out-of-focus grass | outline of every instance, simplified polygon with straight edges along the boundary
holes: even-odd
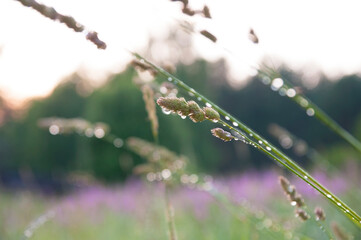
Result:
[[[79,190],[61,197],[50,197],[28,192],[0,192],[0,239],[22,239],[24,230],[29,226],[30,222],[50,210],[55,210],[57,215],[37,229],[31,239],[45,240],[50,239],[85,239],[89,240],[96,239],[167,239],[167,229],[166,225],[163,192],[162,186],[134,181],[124,185],[111,187],[97,186]],[[215,181],[215,185],[229,196],[237,204],[241,205],[250,211],[257,212],[259,216],[242,214],[242,209],[232,207],[232,212],[228,211],[208,194],[197,190],[185,188],[178,188],[171,191],[171,199],[175,212],[175,223],[179,239],[273,239],[265,229],[267,223],[259,217],[267,216],[268,221],[276,222],[285,227],[287,235],[291,233],[299,239],[326,239],[313,221],[302,222],[294,216],[294,209],[289,203],[277,183],[277,173],[268,172],[263,174],[255,173],[249,173],[239,176],[229,177]],[[358,229],[346,218],[314,192],[310,187],[304,186],[304,183],[291,179],[305,199],[311,211],[318,205],[322,206],[326,213],[326,225],[336,222],[357,240],[361,237]],[[333,190],[344,196],[349,203],[357,209],[361,194],[359,189],[351,188],[344,182],[342,177],[332,177],[332,181],[319,174],[318,178],[329,183]],[[276,239],[292,239],[282,233],[276,232]]]

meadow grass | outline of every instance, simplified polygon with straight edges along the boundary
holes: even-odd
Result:
[[[123,185],[108,187],[99,185],[86,188],[49,201],[49,197],[33,193],[22,193],[18,194],[8,193],[0,195],[1,206],[0,221],[2,226],[1,235],[3,239],[21,239],[23,231],[34,218],[39,217],[50,209],[56,209],[55,216],[34,232],[32,239],[123,239],[168,239],[166,220],[164,216],[164,200],[161,196],[165,188],[160,184],[148,183],[137,180],[130,181]],[[231,177],[215,179],[215,184],[222,196],[229,195],[225,200],[230,204],[224,204],[223,200],[212,196],[206,192],[190,188],[179,187],[171,189],[169,195],[175,209],[174,222],[177,227],[177,235],[179,239],[312,239],[327,239],[314,222],[310,221],[301,222],[294,215],[293,208],[284,196],[277,182],[277,172],[247,173]],[[326,212],[326,224],[337,222],[342,229],[347,230],[347,234],[352,235],[357,239],[361,236],[359,230],[329,205],[310,188],[302,188],[302,183],[292,176],[290,181],[295,183],[296,187],[308,203],[310,208],[321,204]],[[342,187],[334,190],[339,194],[347,198],[350,190]],[[268,181],[267,191],[261,188]],[[342,176],[333,176],[332,179],[342,179]]]
[[[288,210],[292,210],[280,192],[261,196],[266,200],[263,206],[255,207],[246,201],[241,201],[232,195],[238,190],[231,187],[232,181],[224,181],[222,185],[229,188],[227,193],[212,188],[206,188],[201,181],[181,180],[185,176],[190,177],[183,166],[178,168],[174,163],[181,158],[158,145],[158,129],[153,92],[144,85],[143,94],[152,128],[155,144],[137,141],[143,149],[146,145],[153,155],[143,155],[150,163],[136,169],[144,174],[149,182],[159,182],[149,187],[138,183],[133,187],[117,189],[106,189],[102,187],[71,194],[67,197],[48,202],[45,198],[32,194],[17,196],[6,194],[0,196],[0,201],[8,208],[1,210],[1,235],[9,239],[18,239],[22,237],[41,239],[160,239],[287,239],[333,239],[332,234],[319,222],[323,218],[319,208],[315,215],[303,204],[309,199],[301,200],[295,188],[288,190],[290,183],[283,183],[284,189],[292,205],[298,205],[296,215],[306,221],[300,225],[298,219],[291,217]],[[355,238],[360,237],[361,217],[343,201],[303,168],[260,135],[220,107],[173,75],[134,52],[134,57],[139,60],[138,66],[157,74],[159,81],[167,81],[184,90],[186,96],[195,101],[188,101],[183,98],[158,98],[158,103],[168,113],[173,112],[197,122],[208,120],[228,129],[230,133],[219,128],[211,130],[213,135],[225,141],[237,140],[247,144],[257,149],[288,170],[323,196],[343,214],[333,214],[333,210],[318,198],[316,202],[320,202],[326,215],[326,224],[330,225],[331,221],[336,221],[343,226],[338,228],[337,223],[333,223],[334,235],[342,236],[342,227],[347,226],[346,236],[353,234]],[[361,145],[359,141],[346,131],[306,97],[298,92],[272,68],[257,69],[264,82],[271,85],[272,90],[281,92],[303,107],[309,116],[314,116],[360,151]],[[96,32],[89,32],[73,18],[60,14],[54,9],[38,3],[34,0],[18,1],[25,6],[31,7],[48,18],[59,21],[77,32],[86,32],[86,38],[100,49],[106,49],[106,44],[99,39]],[[86,121],[81,124],[82,134],[87,135],[86,130],[92,128],[92,136],[108,141],[116,147],[122,147],[124,140],[111,134],[107,125],[93,125]],[[41,125],[49,128],[51,134],[56,135],[69,126],[68,120],[50,119]],[[188,5],[188,1],[182,1],[183,7],[182,12],[188,16],[200,15],[211,19],[211,13],[207,5],[201,10],[193,10]],[[33,216],[42,216],[53,207],[55,212],[54,217],[41,222],[31,235],[27,236],[26,229],[38,220]],[[213,42],[217,43],[217,37],[205,29],[198,32]],[[253,43],[258,44],[259,40],[252,28],[249,36]],[[179,190],[181,185],[193,188],[193,192],[183,193]],[[185,203],[188,196],[196,205],[189,208]],[[129,143],[128,138],[126,148],[137,152]],[[345,217],[352,221],[357,227],[345,222]],[[197,197],[200,191],[210,198]],[[245,186],[252,186],[249,175]],[[161,156],[158,160],[154,160],[154,152]],[[79,130],[75,127],[70,125],[70,131]],[[357,194],[359,190],[351,189],[352,194]],[[351,202],[357,208],[359,202]],[[176,206],[173,214],[172,203]],[[164,218],[164,205],[167,213]],[[204,107],[200,107],[197,103],[202,103]],[[263,179],[257,175],[256,180]],[[60,129],[61,123],[66,124]],[[53,121],[59,121],[54,126]],[[273,176],[276,183],[277,177]]]

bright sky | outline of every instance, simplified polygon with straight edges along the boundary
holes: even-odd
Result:
[[[305,76],[312,77],[315,72],[322,71],[331,76],[361,72],[361,31],[359,25],[361,21],[361,3],[357,1],[304,0],[300,1],[278,0],[221,0],[189,0],[191,7],[201,9],[205,3],[209,6],[213,19],[189,18],[181,14],[181,3],[167,0],[83,0],[41,1],[65,15],[70,15],[90,30],[98,31],[100,39],[104,40],[108,46],[106,50],[99,50],[84,38],[83,34],[75,32],[61,24],[45,18],[33,10],[25,7],[13,0],[0,0],[0,92],[9,98],[20,101],[33,96],[43,96],[49,93],[60,80],[80,69],[90,78],[99,82],[109,74],[120,71],[130,61],[130,56],[125,49],[136,51],[145,47],[149,36],[164,36],[169,26],[176,27],[177,21],[187,19],[196,23],[196,30],[207,29],[219,38],[217,45],[195,33],[193,40],[196,51],[202,56],[212,60],[222,57],[229,58],[230,74],[234,79],[241,80],[248,77],[253,66],[267,55],[275,61],[280,60],[288,64],[291,68],[298,70],[308,67]],[[248,39],[248,31],[252,27],[260,39],[260,45],[253,45]],[[231,56],[225,49],[232,52]]]

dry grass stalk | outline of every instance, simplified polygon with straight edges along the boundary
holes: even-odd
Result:
[[[144,85],[142,88],[144,103],[145,101],[146,110],[148,114],[148,117],[151,123],[152,133],[155,139],[159,138],[158,137],[158,130],[159,126],[158,119],[156,113],[156,107],[154,99],[154,93],[152,89],[149,85]]]
[[[29,7],[35,10],[44,16],[52,20],[61,22],[62,23],[66,25],[67,27],[72,29],[76,32],[81,32],[85,31],[85,26],[77,22],[73,17],[64,15],[57,12],[54,8],[41,4],[34,0],[15,0],[17,1],[24,5],[24,6]],[[106,43],[102,41],[98,38],[97,33],[92,31],[87,33],[86,38],[88,40],[95,44],[99,49],[105,49],[106,47]]]

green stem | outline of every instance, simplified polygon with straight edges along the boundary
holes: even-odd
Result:
[[[174,221],[174,212],[173,208],[169,199],[169,190],[166,182],[165,185],[165,191],[164,195],[166,207],[166,218],[168,229],[168,234],[169,240],[177,240],[177,238]]]
[[[306,110],[310,109],[314,114],[317,119],[333,131],[350,144],[357,150],[361,153],[361,142],[343,128],[326,113],[308,98],[304,95],[300,93],[296,93],[296,96],[290,98],[301,107]],[[267,71],[258,70],[259,74],[270,78],[270,81],[276,77],[281,77],[279,73],[276,73],[272,68],[268,68],[271,73],[265,72]],[[290,89],[295,88],[290,82],[283,78],[282,79],[284,82],[283,88]]]
[[[189,86],[163,69],[150,62],[139,55],[140,54],[133,53],[134,56],[140,60],[148,64],[162,75],[169,81],[193,95],[200,101],[204,102],[206,105],[210,106],[226,119],[228,122],[220,121],[223,124],[232,130],[236,131],[243,139],[278,163],[285,167],[311,186],[324,196],[333,204],[345,215],[361,229],[361,217],[353,210],[326,188],[316,180],[291,159],[251,129],[231,115]]]

